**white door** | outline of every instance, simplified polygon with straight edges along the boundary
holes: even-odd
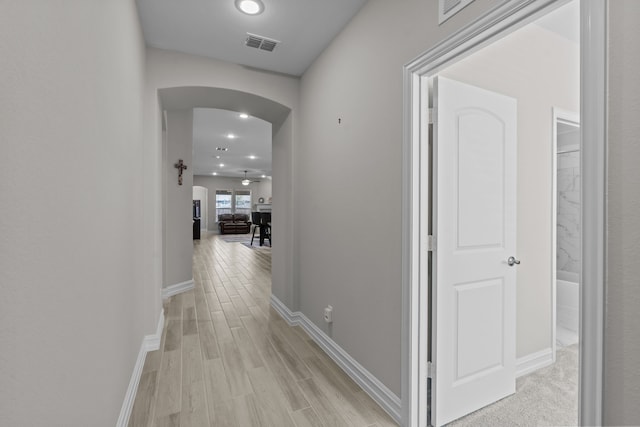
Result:
[[[516,192],[517,104],[515,99],[438,76],[434,82],[434,228],[435,240],[432,307],[432,424],[438,427],[494,402],[515,392],[515,344],[516,264],[509,266],[508,258],[516,255]]]

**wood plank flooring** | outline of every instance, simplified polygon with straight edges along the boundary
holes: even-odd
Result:
[[[129,424],[134,427],[161,426],[222,426],[243,427],[258,426],[325,427],[340,426],[396,426],[395,422],[365,393],[298,327],[291,327],[270,307],[271,281],[271,253],[269,248],[251,249],[238,242],[226,242],[216,235],[209,235],[194,243],[194,290],[175,296],[165,302],[165,324],[160,349],[147,355]]]

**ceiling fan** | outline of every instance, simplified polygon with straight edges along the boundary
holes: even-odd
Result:
[[[251,183],[256,182],[262,182],[259,180],[252,180],[248,178],[247,177],[247,170],[245,170],[244,173],[244,178],[241,182],[243,186],[247,186]]]

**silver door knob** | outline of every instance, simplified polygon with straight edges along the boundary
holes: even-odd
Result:
[[[507,261],[509,266],[513,266],[514,265],[522,263],[514,257],[512,256],[510,256]]]

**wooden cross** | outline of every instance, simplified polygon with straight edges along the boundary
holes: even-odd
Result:
[[[179,169],[178,181],[179,185],[182,185],[182,177],[183,171],[187,169],[187,166],[184,164],[182,159],[180,159],[179,158],[178,163],[174,164],[174,167],[178,169]]]

